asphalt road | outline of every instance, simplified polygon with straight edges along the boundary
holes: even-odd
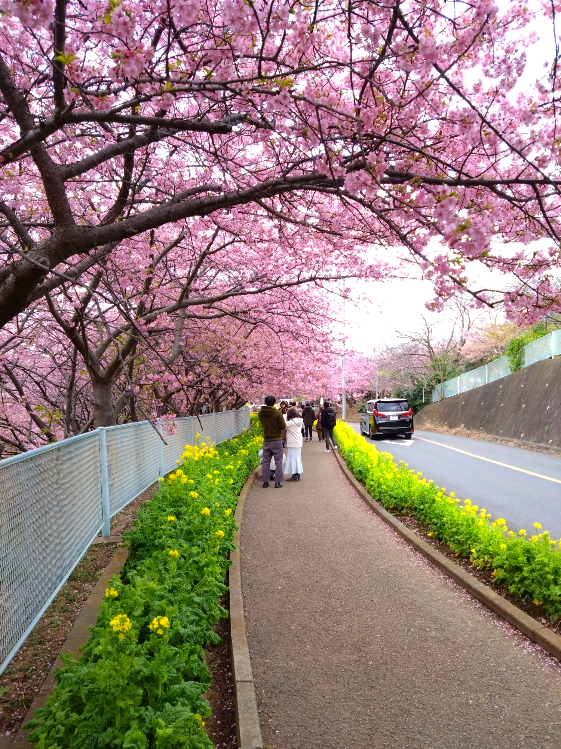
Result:
[[[526,529],[529,535],[534,531],[533,525],[536,521],[542,524],[542,530],[548,530],[553,538],[561,538],[561,458],[551,455],[489,442],[444,434],[417,430],[410,441],[399,437],[373,441],[366,437],[367,442],[373,442],[379,450],[391,453],[396,460],[404,460],[414,471],[421,471],[426,479],[432,479],[439,486],[463,499],[468,498],[491,513],[493,518],[503,517],[511,530]],[[359,432],[359,424],[352,424],[354,428]]]

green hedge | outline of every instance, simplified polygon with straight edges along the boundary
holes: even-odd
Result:
[[[339,422],[335,430],[339,448],[353,474],[363,483],[371,496],[382,503],[386,509],[399,512],[411,511],[418,520],[429,528],[429,535],[448,544],[453,551],[462,556],[469,557],[476,567],[491,569],[496,582],[506,584],[511,592],[544,607],[548,614],[555,619],[561,617],[561,542],[550,539],[548,531],[537,533],[542,525],[534,523],[535,532],[528,538],[525,528],[516,533],[507,528],[505,520],[501,517],[491,523],[491,514],[466,499],[462,504],[453,492],[447,495],[446,490],[423,478],[422,474],[411,471],[403,460],[397,465],[389,453],[380,452],[344,423]]]
[[[106,747],[210,749],[213,745],[204,731],[204,719],[211,711],[203,696],[211,681],[204,657],[207,644],[221,642],[211,627],[227,613],[220,605],[235,530],[234,513],[239,494],[251,470],[257,466],[262,437],[253,429],[215,449],[210,443],[186,448],[180,466],[162,482],[159,492],[139,513],[134,529],[125,534],[130,553],[122,577],[113,577],[102,603],[98,620],[78,662],[73,656],[64,656],[65,667],[56,673],[57,687],[44,708],[38,709],[25,728],[32,729],[29,739],[41,749],[54,748],[96,749]]]

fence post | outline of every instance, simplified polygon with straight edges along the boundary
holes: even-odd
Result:
[[[488,378],[488,364],[485,364],[485,384],[488,384],[489,379]]]
[[[159,436],[158,441],[158,457],[159,477],[163,478],[164,474],[164,457],[163,452],[162,429],[162,420],[157,418],[156,426],[157,432]]]
[[[231,411],[230,409],[229,414],[230,436],[229,438],[232,439],[234,436],[233,414],[233,413],[232,409]]]
[[[217,434],[216,436],[216,410],[213,410],[213,441],[216,445]]]
[[[103,522],[102,529],[102,536],[107,539],[110,535],[110,502],[109,483],[108,468],[106,428],[98,427],[99,435],[100,469],[101,485],[102,515]]]
[[[457,379],[457,394],[460,394],[460,378],[459,376],[455,379]]]

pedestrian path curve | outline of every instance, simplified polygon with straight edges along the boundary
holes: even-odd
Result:
[[[241,537],[242,585],[251,659],[265,745],[280,749],[558,749],[561,745],[561,665],[470,597],[411,548],[368,509],[346,479],[331,453],[325,454],[323,445],[317,441],[303,444],[303,473],[300,483],[285,482],[283,489],[263,489],[256,479],[246,500]]]

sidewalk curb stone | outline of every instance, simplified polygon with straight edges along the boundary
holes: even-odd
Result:
[[[238,528],[234,536],[235,549],[230,553],[231,565],[229,571],[231,648],[236,700],[236,720],[238,749],[263,749],[263,744],[250,658],[245,621],[241,583],[241,556],[240,547],[241,529],[245,500],[259,469],[255,469],[249,476],[240,494],[235,515],[236,524]]]
[[[363,485],[355,478],[338,452],[333,452],[345,476],[361,497],[379,517],[426,558],[479,601],[557,659],[561,660],[561,637],[544,626],[513,604],[503,598],[489,587],[480,582],[472,575],[443,555],[397,519],[370,496]]]

